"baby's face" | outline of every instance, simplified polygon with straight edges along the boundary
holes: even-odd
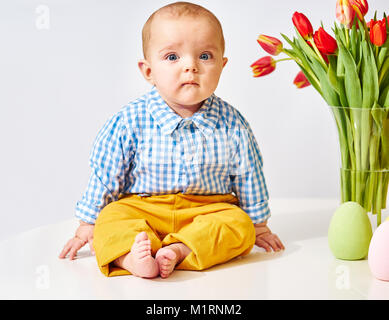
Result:
[[[198,106],[215,91],[223,68],[228,59],[223,57],[221,36],[215,24],[205,17],[196,18],[190,17],[183,17],[174,19],[166,17],[159,17],[153,20],[147,60],[150,70],[148,81],[156,86],[161,96],[170,106],[191,107]]]

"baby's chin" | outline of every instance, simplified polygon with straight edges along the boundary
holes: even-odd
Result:
[[[189,107],[187,108],[196,107],[200,107],[205,99],[177,99],[176,102],[176,104],[181,106],[182,107]]]
[[[177,96],[177,100],[179,100],[181,105],[185,105],[192,106],[201,103],[209,97],[212,93],[204,92],[202,92],[198,90],[184,89],[185,90],[181,90]]]

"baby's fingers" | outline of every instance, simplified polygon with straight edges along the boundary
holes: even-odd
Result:
[[[95,255],[95,253],[93,245],[93,238],[89,238],[88,241],[90,249],[92,255]]]
[[[72,248],[73,240],[74,239],[70,239],[64,247],[59,256],[60,260],[61,259],[65,258],[67,254],[70,250]]]
[[[259,238],[257,238],[256,243],[256,245],[265,249],[267,253],[268,252],[271,252],[271,248],[269,244],[265,241]]]
[[[275,240],[278,246],[281,250],[285,250],[285,247],[284,246],[278,237],[277,235],[275,239]]]
[[[73,238],[73,244],[71,250],[70,248],[69,257],[70,260],[74,260],[75,256],[76,256],[77,252],[80,248],[84,246],[85,242],[82,240],[78,238]]]

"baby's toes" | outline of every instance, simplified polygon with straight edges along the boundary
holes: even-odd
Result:
[[[137,248],[137,250],[135,252],[136,255],[141,256],[139,255],[144,256],[144,254],[151,254],[151,247],[149,246],[144,246]]]
[[[162,259],[161,264],[162,268],[166,268],[166,269],[170,267],[172,263],[173,262],[169,259],[166,258]]]
[[[165,259],[159,259],[158,262],[159,265],[161,270],[166,270],[168,266],[168,261]]]
[[[134,254],[149,250],[151,249],[151,245],[146,243],[144,244],[134,243],[131,249],[131,253],[132,251]]]
[[[172,268],[165,268],[161,267],[160,269],[160,273],[161,277],[165,277],[169,276],[172,270],[170,269]]]
[[[145,243],[143,244],[139,244],[138,246],[138,250],[142,251],[146,250],[150,250],[151,248],[151,244],[149,243]]]
[[[146,245],[151,245],[151,240],[147,239],[148,240],[144,240],[137,242],[137,245],[141,246]]]
[[[138,243],[142,241],[148,240],[148,237],[146,232],[144,231],[139,233],[138,233],[135,238],[135,242]]]

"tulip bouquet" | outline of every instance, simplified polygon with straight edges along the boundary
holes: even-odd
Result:
[[[369,8],[366,0],[338,0],[336,4],[336,16],[339,21],[332,29],[334,37],[325,31],[323,24],[315,32],[309,20],[303,13],[295,12],[292,19],[297,35],[291,39],[281,34],[290,48],[286,48],[279,39],[261,34],[257,40],[259,44],[270,56],[263,57],[251,65],[254,77],[261,77],[274,71],[278,62],[286,60],[294,60],[301,70],[293,80],[298,89],[312,85],[330,107],[337,125],[341,154],[341,202],[352,201],[360,203],[367,211],[377,215],[377,226],[381,221],[381,210],[385,208],[389,181],[389,20],[384,12],[382,19],[378,19],[377,14],[367,23],[365,17]],[[272,58],[283,52],[288,57],[277,61]]]

